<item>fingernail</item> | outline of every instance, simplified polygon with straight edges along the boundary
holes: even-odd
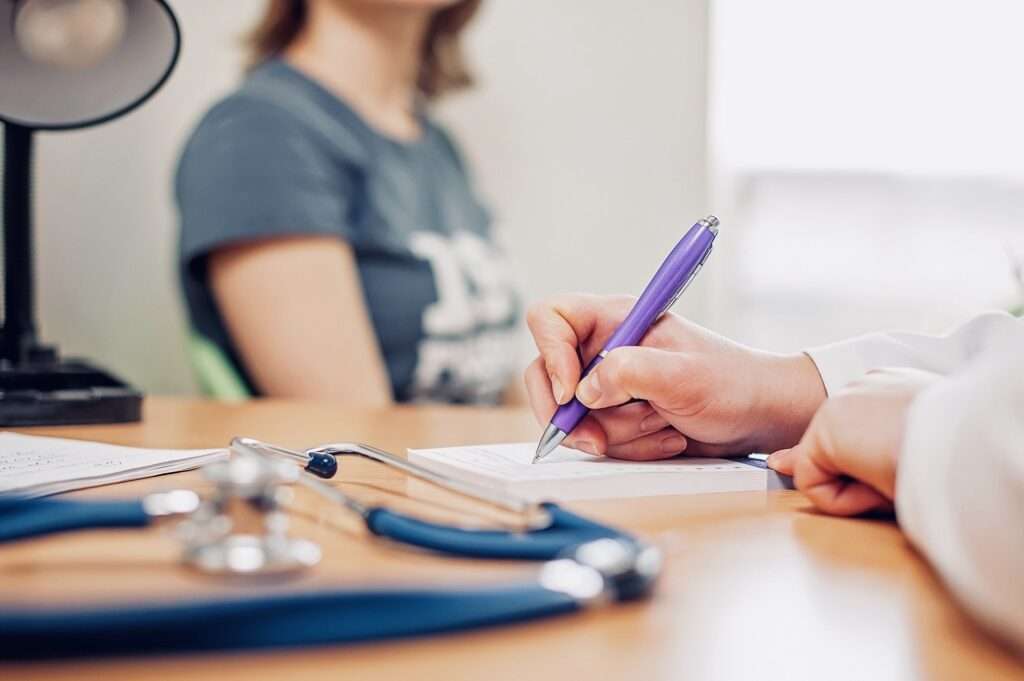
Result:
[[[580,441],[574,445],[576,449],[580,450],[593,455],[598,455],[596,445],[588,441]]]
[[[577,390],[577,396],[579,400],[585,404],[591,404],[595,402],[600,398],[601,392],[601,387],[598,379],[598,375],[595,373],[590,375],[581,382]]]
[[[658,413],[652,413],[642,420],[639,426],[640,432],[644,433],[657,431],[667,426],[668,425],[668,421]]]
[[[677,454],[682,452],[686,447],[686,440],[681,436],[669,436],[661,441],[661,448],[663,453],[668,454]]]
[[[561,404],[565,401],[564,396],[564,388],[558,378],[552,374],[550,377],[553,395],[556,403]]]

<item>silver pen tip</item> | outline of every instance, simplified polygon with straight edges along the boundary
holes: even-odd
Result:
[[[539,462],[558,447],[561,443],[567,437],[567,433],[552,424],[549,424],[542,435],[531,463],[534,464]]]

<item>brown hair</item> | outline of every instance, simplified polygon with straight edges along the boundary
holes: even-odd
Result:
[[[470,86],[473,80],[464,59],[459,40],[460,34],[479,8],[481,0],[461,0],[455,4],[439,10],[431,17],[424,39],[421,64],[417,85],[420,92],[429,99]],[[253,55],[253,62],[258,63],[275,56],[288,47],[304,28],[308,17],[308,0],[270,0],[264,15],[248,39]]]

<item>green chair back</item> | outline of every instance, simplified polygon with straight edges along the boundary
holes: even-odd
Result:
[[[228,357],[219,346],[203,336],[193,331],[188,335],[187,348],[189,357],[204,395],[220,400],[239,401],[253,397],[245,382]]]

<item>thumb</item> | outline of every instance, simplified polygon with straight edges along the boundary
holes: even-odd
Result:
[[[578,386],[576,395],[581,402],[592,409],[603,408],[622,404],[634,399],[643,400],[666,407],[678,407],[680,401],[689,401],[689,397],[702,390],[703,381],[691,381],[696,368],[695,363],[684,353],[641,347],[621,347],[611,351]]]

